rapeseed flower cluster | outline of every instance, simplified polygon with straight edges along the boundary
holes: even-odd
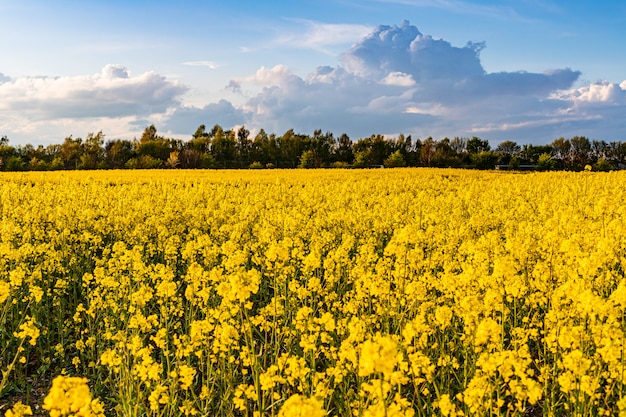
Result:
[[[53,416],[327,416],[525,416],[537,411],[545,415],[626,415],[626,205],[625,173],[516,173],[426,169],[356,171],[143,171],[7,173],[0,174],[0,409],[8,416],[30,415],[37,404],[26,404],[10,397],[39,375],[54,379],[42,405]]]
[[[52,381],[52,386],[48,394],[44,400],[43,408],[49,411],[51,417],[104,417],[103,407],[100,401],[92,398],[87,382],[86,378],[59,376]]]

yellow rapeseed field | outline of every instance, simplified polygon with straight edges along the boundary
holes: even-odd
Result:
[[[512,173],[427,169],[392,170],[132,171],[16,173],[0,175],[0,413],[10,417],[44,413],[51,416],[387,416],[626,416],[626,379],[624,351],[626,324],[626,173]],[[34,381],[46,381],[45,398],[38,400],[28,392]]]

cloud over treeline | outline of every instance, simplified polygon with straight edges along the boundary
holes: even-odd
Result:
[[[565,68],[536,73],[522,71],[487,73],[481,64],[480,53],[486,46],[484,42],[470,42],[459,48],[446,41],[422,34],[416,27],[405,21],[398,26],[380,26],[339,56],[341,65],[319,67],[302,78],[283,65],[261,68],[252,76],[231,83],[239,92],[245,83],[261,89],[247,100],[240,115],[240,122],[280,132],[291,127],[306,131],[322,128],[337,132],[348,132],[354,136],[366,136],[372,133],[389,133],[406,132],[421,135],[465,135],[480,131],[486,134],[507,134],[512,131],[558,123],[564,118],[560,115],[569,105],[569,101],[550,97],[555,92],[569,89],[580,76],[580,72]],[[219,113],[195,113],[219,121]],[[228,120],[232,120],[232,110],[228,109]],[[172,122],[179,118],[175,113]]]
[[[134,76],[122,65],[106,65],[99,74],[68,77],[22,77],[6,80],[0,86],[0,109],[9,112],[26,112],[31,119],[122,117],[133,115],[146,115],[165,112],[169,108],[178,104],[180,98],[189,88],[176,81],[172,81],[154,72],[148,72]]]
[[[568,68],[548,69],[540,73],[520,71],[488,73],[481,64],[480,53],[487,45],[483,42],[469,42],[461,46],[423,34],[406,20],[399,25],[380,25],[339,56],[336,66],[321,66],[302,76],[283,64],[260,68],[253,74],[231,80],[224,89],[241,99],[237,102],[217,99],[202,106],[185,105],[184,98],[189,86],[154,72],[133,75],[122,65],[107,65],[99,74],[70,77],[10,77],[0,74],[0,108],[5,116],[0,116],[0,128],[9,125],[11,120],[26,120],[108,118],[141,121],[157,119],[160,130],[186,136],[191,134],[199,124],[211,125],[217,123],[227,128],[244,124],[251,129],[261,129],[281,133],[291,128],[307,133],[319,128],[339,134],[346,132],[354,139],[376,133],[388,134],[407,133],[417,137],[470,136],[476,134],[492,140],[514,139],[524,143],[548,143],[557,136],[585,135],[610,140],[617,139],[626,129],[626,122],[622,116],[626,106],[626,81],[620,84],[606,82],[574,87],[582,73]]]
[[[546,71],[542,73],[514,72],[487,73],[481,64],[480,53],[487,46],[482,42],[468,42],[465,46],[457,47],[442,39],[435,39],[420,32],[417,27],[404,20],[400,26],[380,26],[339,56],[341,65],[320,67],[302,78],[283,65],[259,69],[254,76],[234,81],[233,85],[251,84],[261,89],[248,99],[244,106],[247,118],[241,122],[278,131],[292,127],[307,131],[321,127],[337,132],[348,132],[353,135],[364,136],[375,132],[382,133],[406,132],[421,135],[465,135],[481,129],[485,132],[501,130],[505,131],[528,122],[544,118],[543,123],[557,123],[556,114],[569,105],[563,101],[549,97],[553,92],[569,89],[580,76],[580,72],[565,68]]]

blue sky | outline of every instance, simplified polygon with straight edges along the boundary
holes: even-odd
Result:
[[[187,140],[200,124],[230,128],[245,125],[254,133],[260,128],[280,134],[290,128],[307,134],[318,128],[339,135],[345,132],[354,140],[376,133],[388,135],[411,134],[414,138],[472,136],[489,139],[494,146],[505,140],[537,144],[548,143],[560,136],[584,135],[594,139],[626,141],[626,1],[505,0],[345,0],[287,1],[111,0],[0,0],[0,135],[7,135],[12,144],[58,144],[67,136],[82,137],[102,129],[108,139],[137,137],[152,122],[163,135]]]

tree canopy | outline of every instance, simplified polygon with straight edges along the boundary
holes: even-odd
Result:
[[[68,136],[59,144],[33,146],[29,145],[11,146],[8,136],[0,136],[0,171],[77,169],[214,168],[238,169],[251,167],[302,168],[390,167],[411,166],[438,167],[459,167],[485,169],[540,169],[583,170],[588,165],[597,170],[626,169],[626,143],[591,140],[584,136],[556,139],[549,145],[520,145],[512,140],[504,140],[492,150],[489,141],[475,136],[470,138],[458,137],[437,140],[430,137],[422,140],[401,134],[393,138],[378,134],[353,140],[345,132],[337,137],[331,132],[317,129],[311,134],[303,134],[290,129],[280,135],[260,129],[252,138],[250,130],[243,126],[236,129],[226,130],[217,123],[210,130],[202,123],[187,141],[169,138],[159,134],[155,125],[147,126],[137,140],[117,139],[105,140],[104,132],[90,133],[84,138]]]

